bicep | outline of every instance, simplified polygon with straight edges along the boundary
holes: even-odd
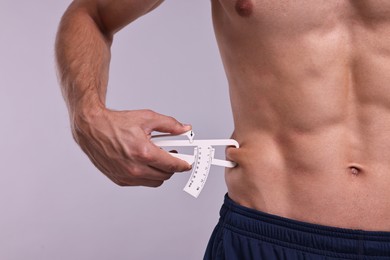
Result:
[[[78,7],[87,11],[105,33],[109,34],[113,34],[141,16],[149,12],[154,9],[161,4],[164,0],[93,0],[75,0],[72,5],[75,5],[76,9]]]

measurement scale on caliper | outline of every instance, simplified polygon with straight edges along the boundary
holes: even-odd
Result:
[[[164,134],[152,136],[152,142],[159,147],[194,147],[194,154],[192,155],[176,153],[169,153],[173,156],[184,160],[193,166],[191,176],[186,185],[184,191],[197,198],[202,190],[204,186],[210,171],[211,165],[214,165],[231,168],[235,167],[236,163],[230,161],[222,160],[214,158],[215,152],[214,146],[232,146],[239,148],[238,142],[232,139],[222,139],[200,140],[194,140],[194,132],[191,130],[179,136],[187,136],[189,140],[161,140],[160,137],[170,137],[174,135]]]

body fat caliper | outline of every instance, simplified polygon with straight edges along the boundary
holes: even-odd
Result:
[[[233,146],[239,149],[239,145],[237,141],[232,139],[228,139],[194,140],[195,133],[191,130],[181,135],[182,136],[187,136],[189,140],[173,140],[159,139],[162,137],[168,137],[174,135],[164,134],[156,135],[152,136],[152,142],[159,147],[194,147],[194,154],[192,155],[176,153],[169,153],[175,157],[184,160],[192,166],[192,172],[189,180],[183,190],[196,198],[197,198],[205,185],[211,166],[214,165],[231,168],[235,167],[236,163],[230,161],[222,160],[214,158],[215,149],[214,146]]]

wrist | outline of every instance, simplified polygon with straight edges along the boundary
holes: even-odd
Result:
[[[99,102],[95,102],[97,103],[91,104],[92,103],[82,105],[80,104],[70,109],[70,121],[73,133],[78,133],[86,131],[86,129],[90,128],[91,124],[93,124],[100,121],[105,114],[108,110],[104,105]]]

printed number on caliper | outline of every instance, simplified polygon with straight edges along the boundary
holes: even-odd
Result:
[[[196,198],[198,197],[204,186],[210,170],[211,165],[214,165],[232,168],[237,165],[233,162],[224,160],[216,159],[214,157],[215,150],[212,146],[234,146],[239,149],[239,143],[232,139],[203,140],[194,140],[194,133],[192,130],[182,134],[188,137],[189,140],[157,140],[157,138],[162,137],[173,136],[168,134],[164,134],[152,136],[152,142],[160,147],[173,147],[194,146],[194,153],[193,155],[170,153],[173,156],[186,161],[193,166],[191,176],[183,190]]]

